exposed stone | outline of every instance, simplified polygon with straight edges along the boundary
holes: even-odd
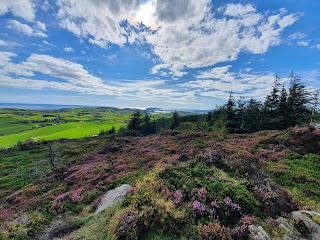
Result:
[[[97,208],[96,213],[97,213],[103,210],[112,205],[117,201],[122,201],[127,193],[131,188],[131,186],[127,184],[125,184],[121,186],[107,192],[101,200]]]
[[[249,231],[249,239],[252,240],[271,240],[271,239],[266,232],[261,226],[250,225],[248,229]]]
[[[281,217],[279,217],[276,221],[279,225],[279,227],[287,231],[287,233],[288,234],[284,235],[283,239],[288,239],[286,240],[293,239],[300,239],[301,235],[293,225],[294,224],[290,223],[288,219]]]
[[[301,210],[300,211],[296,211],[292,212],[292,216],[294,220],[298,222],[301,221],[302,221],[304,225],[308,228],[309,232],[310,232],[311,238],[310,240],[320,240],[320,226],[314,222],[308,217],[304,214],[307,214],[312,217],[313,216],[320,216],[320,214],[316,212]]]
[[[60,239],[64,236],[73,231],[79,228],[80,226],[79,224],[73,221],[69,218],[60,218],[56,220],[55,220],[48,226],[36,236],[35,235],[35,239],[42,240],[49,240]]]

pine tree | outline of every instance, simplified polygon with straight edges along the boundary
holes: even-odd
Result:
[[[271,93],[267,95],[266,99],[264,103],[264,116],[263,121],[266,128],[267,129],[275,129],[278,125],[279,119],[277,119],[277,111],[279,104],[279,93],[281,84],[280,83],[280,77],[276,75]]]
[[[237,125],[238,132],[242,132],[246,131],[244,129],[245,113],[246,103],[244,99],[244,97],[240,96],[240,98],[237,102],[237,106],[236,111],[235,121]]]
[[[141,129],[141,125],[142,121],[141,118],[141,114],[139,110],[138,110],[134,112],[130,120],[129,121],[128,126],[127,126],[129,130],[133,130],[138,131]]]
[[[171,128],[174,129],[178,127],[180,122],[179,121],[179,116],[177,111],[176,110],[173,114],[172,120],[172,124]]]
[[[146,113],[143,118],[142,121],[142,132],[146,135],[155,133],[155,122],[151,120],[150,116]]]
[[[236,114],[235,108],[236,104],[231,91],[229,97],[229,99],[226,105],[226,116],[227,114],[226,121],[226,128],[229,133],[233,133],[237,132],[238,128],[237,129]]]
[[[282,87],[280,95],[278,110],[279,125],[279,129],[285,129],[287,124],[288,118],[288,105],[287,103],[288,99],[288,95],[284,85],[282,85]]]
[[[288,100],[287,104],[288,116],[288,126],[294,126],[301,123],[306,122],[310,113],[310,112],[307,107],[308,101],[309,103],[308,97],[308,93],[305,89],[305,85],[301,83],[301,81],[300,77],[296,76],[295,77],[292,72],[290,79],[290,84]]]
[[[213,112],[211,111],[209,111],[207,115],[207,121],[210,127],[212,125],[213,119]]]
[[[250,99],[245,110],[245,114],[244,112],[245,117],[244,126],[243,128],[245,132],[249,132],[250,133],[258,131],[262,129],[261,123],[262,111],[262,104],[256,100],[254,99]]]

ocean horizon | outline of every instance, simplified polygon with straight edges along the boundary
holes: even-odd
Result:
[[[96,107],[100,107],[98,106],[94,106],[76,105],[68,105],[50,104],[40,104],[22,103],[0,103],[0,109],[3,108],[21,109],[26,110],[57,110],[65,108],[81,108]]]

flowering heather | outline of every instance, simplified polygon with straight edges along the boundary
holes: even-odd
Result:
[[[131,239],[132,236],[129,235],[136,235],[134,234],[138,222],[136,212],[132,211],[134,210],[129,210],[129,211],[125,213],[121,220],[119,228],[117,230],[117,234],[120,240],[121,239]]]
[[[200,217],[204,215],[205,215],[206,211],[205,206],[201,203],[199,201],[195,200],[192,205],[192,206],[194,213],[195,217]]]
[[[240,206],[232,202],[231,198],[227,197],[224,199],[224,203],[232,209],[233,212],[235,210],[240,211]]]
[[[176,190],[174,194],[174,201],[176,204],[180,204],[181,203],[183,198],[183,194],[181,190]]]
[[[242,223],[244,226],[248,226],[254,223],[255,221],[256,223],[256,218],[253,216],[245,215],[245,217],[244,215],[242,219]]]
[[[316,136],[320,136],[320,129],[318,129],[314,131],[313,134]]]
[[[237,227],[231,230],[231,235],[232,235],[234,239],[241,239],[245,236],[247,231],[247,227],[245,226],[237,226]]]
[[[205,200],[207,196],[207,190],[204,188],[200,188],[198,191],[198,198],[201,200]]]
[[[211,206],[215,208],[219,208],[219,207],[216,201],[212,201],[211,204]]]

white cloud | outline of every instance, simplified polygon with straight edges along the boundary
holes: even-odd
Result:
[[[9,12],[11,12],[14,16],[22,18],[27,21],[31,22],[34,21],[35,17],[35,11],[36,13],[35,7],[32,0],[1,0],[0,3],[0,15],[3,15]]]
[[[237,17],[241,18],[245,15],[250,14],[256,12],[256,10],[253,6],[249,4],[245,5],[237,4],[228,4],[225,8],[224,14],[228,16]],[[224,9],[223,7],[222,10]]]
[[[231,65],[226,65],[228,66],[218,67],[217,67],[210,69],[209,70],[200,72],[197,78],[202,79],[211,79],[209,78],[218,79],[222,79],[225,81],[227,81],[234,80],[233,76],[229,73],[228,72]]]
[[[37,22],[37,26],[39,30],[43,31],[47,31],[46,26],[47,25],[42,22],[38,21]]]
[[[320,44],[317,44],[315,47],[320,50]]]
[[[299,14],[286,14],[286,9],[280,9],[278,14],[270,15],[270,12],[258,13],[254,5],[229,4],[216,10],[222,14],[222,18],[216,18],[211,11],[213,3],[209,0],[178,0],[174,1],[166,0],[151,0],[143,5],[139,5],[139,0],[129,0],[122,2],[114,1],[98,1],[58,0],[59,11],[58,16],[60,20],[60,26],[70,31],[79,37],[88,39],[90,43],[105,47],[109,44],[116,44],[120,46],[136,43],[149,43],[154,54],[158,56],[161,62],[155,65],[151,71],[155,74],[162,74],[164,70],[173,76],[180,77],[187,74],[187,69],[191,69],[212,66],[220,62],[233,61],[237,59],[239,54],[244,51],[256,54],[261,54],[267,52],[269,47],[279,45],[281,41],[281,34],[284,29],[298,20]],[[152,29],[147,29],[136,24],[140,20]],[[144,7],[149,11],[140,11]],[[125,24],[126,19],[131,25]]]
[[[226,66],[213,68],[206,71],[199,72],[199,75],[197,76],[198,80],[190,81],[179,85],[180,87],[184,87],[193,89],[198,92],[199,95],[207,97],[213,97],[217,98],[228,99],[230,91],[234,91],[234,96],[237,97],[241,96],[249,98],[255,98],[261,100],[271,91],[272,85],[274,81],[274,74],[270,73],[250,73],[244,69],[247,73],[238,73],[229,71],[231,65]]]
[[[90,42],[99,46],[104,47],[111,43],[117,44],[121,46],[128,42],[125,34],[126,30],[119,24],[127,19],[133,19],[134,17],[133,11],[137,9],[138,5],[138,0],[116,1],[101,1],[89,0],[85,1],[71,0],[58,0],[57,4],[59,7],[58,17],[60,20],[60,26],[70,31],[80,37],[88,38]]]
[[[63,49],[65,50],[63,51],[68,52],[74,52],[74,49],[71,47],[67,47]]]
[[[289,38],[294,39],[302,39],[306,37],[306,35],[302,33],[298,32],[296,33],[295,33],[289,36]]]
[[[186,91],[180,92],[172,88],[165,86],[166,81],[162,80],[141,80],[113,82],[107,83],[103,80],[90,74],[82,65],[66,60],[46,55],[33,54],[24,61],[20,63],[12,63],[11,58],[18,57],[16,54],[8,52],[0,52],[0,86],[14,87],[28,89],[37,89],[50,88],[59,90],[72,91],[80,93],[115,96],[124,96],[142,99],[162,99],[162,101],[171,101],[173,98],[176,101],[188,98],[191,102],[193,96],[193,92]],[[37,73],[41,73],[45,76],[50,76],[51,80],[37,79]]]
[[[44,40],[41,42],[52,47],[56,47],[57,46],[45,40]]]
[[[306,41],[299,41],[298,40],[297,45],[304,47],[309,46],[309,43]]]
[[[44,33],[44,32],[39,29],[39,23],[33,28],[26,24],[24,24],[16,20],[8,20],[7,28],[13,30],[17,31],[16,32],[24,34],[28,36],[40,37],[44,38],[48,36]],[[42,27],[44,25],[43,23]]]

